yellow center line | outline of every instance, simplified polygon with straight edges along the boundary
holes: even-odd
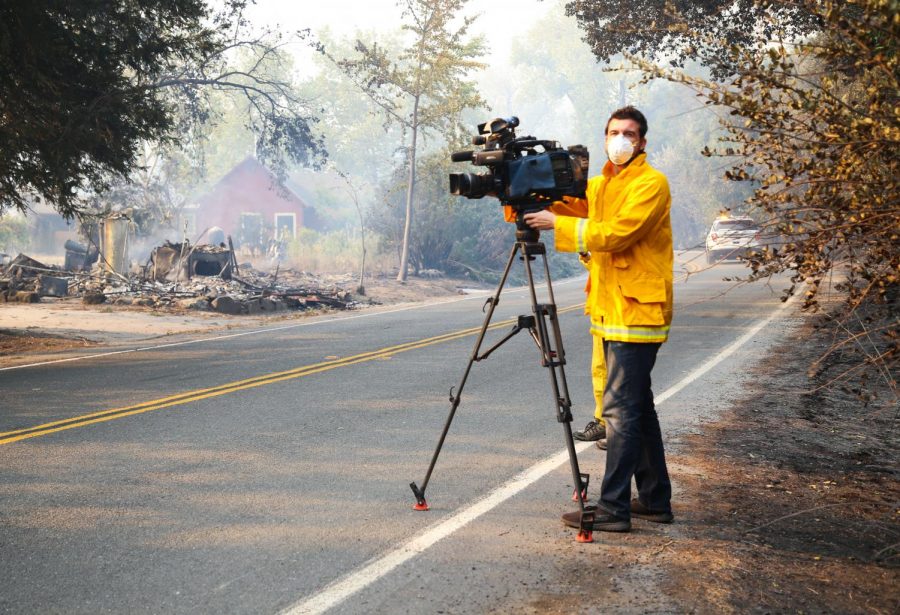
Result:
[[[323,372],[338,368],[378,359],[440,343],[452,341],[478,333],[483,327],[479,326],[338,359],[262,375],[209,388],[190,391],[129,406],[100,411],[20,429],[0,433],[0,445],[7,444],[70,429],[113,420],[146,412],[179,405]],[[515,323],[517,319],[510,319],[489,325],[488,331]],[[581,308],[583,303],[558,310],[561,314]]]

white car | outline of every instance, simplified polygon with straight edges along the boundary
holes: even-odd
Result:
[[[706,238],[706,247],[707,263],[712,264],[721,260],[736,260],[743,256],[751,249],[761,247],[760,240],[761,229],[755,221],[748,217],[724,217],[716,220],[712,225]]]

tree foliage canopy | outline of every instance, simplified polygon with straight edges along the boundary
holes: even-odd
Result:
[[[761,38],[769,39],[777,33],[797,36],[809,31],[816,25],[816,15],[807,10],[803,2],[785,2],[781,0],[573,0],[566,3],[566,14],[575,17],[585,33],[585,39],[599,60],[607,63],[615,56],[626,53],[647,59],[666,60],[673,66],[682,67],[686,60],[697,60],[712,67],[715,76],[725,76],[732,73],[735,67],[720,61],[723,47],[752,45]]]
[[[725,45],[705,60],[727,78],[712,82],[632,56],[649,77],[661,77],[689,85],[707,104],[728,110],[731,121],[723,123],[726,133],[720,146],[704,152],[733,160],[728,179],[751,182],[756,188],[747,203],[759,218],[764,218],[775,244],[751,258],[751,281],[786,271],[793,274],[788,295],[801,291],[807,308],[817,308],[820,290],[834,273],[845,278],[837,287],[847,294],[846,308],[833,324],[844,338],[834,348],[863,349],[866,359],[851,370],[859,373],[872,366],[893,383],[892,370],[898,358],[898,279],[900,275],[900,75],[900,3],[895,0],[853,0],[849,1],[785,0],[783,6],[804,11],[818,24],[815,34],[798,39],[788,30],[775,27],[749,41]],[[774,9],[772,2],[758,2],[760,8]]]
[[[0,213],[11,207],[26,210],[28,195],[42,196],[68,217],[80,213],[82,192],[102,192],[114,178],[128,177],[143,142],[189,142],[188,124],[209,120],[208,94],[215,90],[241,91],[252,104],[252,121],[260,134],[260,150],[265,154],[284,153],[293,160],[304,160],[324,153],[311,131],[312,116],[307,107],[291,95],[288,84],[264,78],[258,70],[278,47],[263,37],[241,39],[243,0],[227,0],[215,11],[203,0],[101,0],[32,2],[11,0],[0,5]],[[259,55],[256,64],[244,72],[229,68],[229,57],[241,47]]]
[[[465,109],[484,105],[474,83],[465,77],[471,71],[485,66],[476,60],[485,52],[480,38],[468,38],[467,32],[475,18],[459,16],[468,0],[404,0],[401,4],[404,8],[401,29],[409,35],[408,44],[396,53],[374,42],[356,41],[356,57],[336,60],[338,64],[371,98],[385,115],[388,122],[396,122],[410,131],[439,132],[451,141],[467,132],[459,123],[460,113]]]

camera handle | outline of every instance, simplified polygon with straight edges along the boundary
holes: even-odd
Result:
[[[450,427],[461,401],[461,396],[473,364],[485,359],[512,337],[524,330],[528,331],[541,354],[541,365],[548,368],[557,421],[562,424],[575,490],[572,499],[578,502],[581,513],[581,526],[577,538],[577,542],[593,542],[592,533],[594,517],[594,511],[585,507],[589,476],[580,472],[571,426],[571,405],[564,368],[565,357],[545,246],[539,239],[539,233],[529,228],[527,234],[522,232],[524,224],[517,224],[517,238],[495,292],[485,303],[487,311],[480,331],[458,387],[451,389],[450,396],[451,407],[421,487],[414,482],[409,484],[416,498],[415,510],[428,511],[429,507],[425,498],[425,492]],[[530,294],[532,309],[532,316],[519,316],[511,331],[495,344],[482,353],[481,348],[492,317],[517,254],[524,263]],[[538,303],[531,263],[538,256],[542,257],[549,301],[545,303]]]

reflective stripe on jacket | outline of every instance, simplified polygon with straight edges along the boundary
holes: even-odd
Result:
[[[553,206],[552,211],[557,214],[555,225],[555,244],[558,251],[590,253],[588,295],[585,311],[591,317],[591,331],[609,341],[640,342],[666,342],[673,312],[673,248],[670,218],[671,198],[666,177],[646,163],[646,154],[641,154],[617,175],[613,176],[611,162],[605,165],[602,175],[589,179],[586,199],[568,199]]]

